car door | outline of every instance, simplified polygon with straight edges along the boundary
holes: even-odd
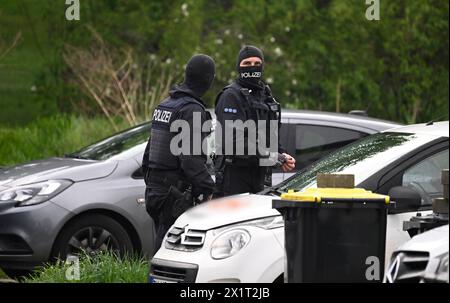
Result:
[[[416,209],[412,209],[399,213],[392,213],[388,215],[387,226],[387,234],[386,255],[386,261],[387,263],[393,251],[398,247],[410,239],[409,234],[403,230],[403,222],[410,220],[412,216],[420,215],[425,216],[432,213],[431,208],[432,199],[443,196],[443,187],[440,183],[442,169],[449,169],[449,156],[448,141],[433,146],[405,160],[380,178],[377,192],[383,194],[387,194],[392,187],[399,186],[412,187],[418,191],[422,198],[422,207]]]

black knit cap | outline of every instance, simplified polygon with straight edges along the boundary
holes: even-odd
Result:
[[[264,56],[262,51],[258,48],[254,46],[248,45],[246,46],[245,46],[240,50],[237,61],[237,68],[239,68],[240,62],[244,59],[251,57],[257,57],[261,59],[264,64]]]

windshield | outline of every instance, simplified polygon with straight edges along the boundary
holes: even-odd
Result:
[[[84,148],[74,153],[65,156],[75,158],[97,160],[106,160],[112,157],[120,154],[138,145],[148,141],[150,135],[151,123],[146,123],[124,131],[102,140]]]
[[[433,141],[437,137],[416,134],[398,133],[380,133],[368,137],[349,145],[318,161],[301,171],[291,178],[281,183],[276,189],[279,192],[286,192],[291,189],[302,191],[310,187],[316,187],[316,174],[329,173],[355,174],[355,185],[362,182],[381,169],[385,167],[397,159],[415,149],[429,142]]]

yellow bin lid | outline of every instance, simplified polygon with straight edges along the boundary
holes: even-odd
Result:
[[[304,202],[320,202],[324,199],[329,200],[335,199],[342,200],[367,200],[367,202],[374,200],[378,201],[382,200],[388,205],[390,201],[390,197],[385,195],[377,194],[373,193],[370,191],[360,188],[309,188],[304,191],[300,192],[296,192],[293,190],[289,190],[288,193],[284,193],[280,196],[282,200],[286,200]]]

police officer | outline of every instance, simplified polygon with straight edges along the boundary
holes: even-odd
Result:
[[[286,153],[279,143],[278,129],[275,135],[270,128],[270,121],[276,120],[279,128],[281,124],[279,103],[275,101],[268,86],[261,79],[263,73],[264,57],[261,50],[253,46],[245,46],[240,50],[237,61],[238,78],[232,84],[225,87],[217,96],[215,112],[222,129],[221,133],[216,131],[216,136],[221,136],[221,140],[216,137],[216,142],[220,143],[219,149],[222,155],[216,157],[216,182],[217,186],[215,196],[238,194],[247,192],[255,193],[264,189],[266,174],[271,174],[271,170],[261,164],[260,160],[267,156],[260,153],[251,154],[249,147],[252,142],[247,129],[243,131],[244,141],[239,141],[237,137],[238,128],[233,132],[232,141],[234,148],[232,155],[225,151],[226,145],[230,143],[225,121],[254,121],[257,126],[260,121],[266,121],[266,147],[272,134],[276,136],[278,153],[275,165],[281,166],[284,172],[292,170],[295,166],[295,159]],[[239,154],[236,147],[240,144],[244,145],[244,154]],[[260,152],[258,145],[262,138],[257,137],[255,144]]]
[[[210,87],[215,75],[215,63],[211,57],[200,54],[192,57],[186,65],[185,78],[182,84],[174,86],[169,93],[169,97],[160,103],[154,111],[153,115],[151,135],[145,151],[142,164],[145,176],[146,188],[146,207],[147,211],[154,221],[156,227],[155,250],[160,247],[165,234],[177,217],[194,204],[196,199],[206,200],[210,198],[214,188],[214,182],[206,168],[206,157],[203,153],[195,154],[193,138],[202,130],[195,127],[195,123],[202,124],[211,118],[201,98]],[[181,136],[182,140],[181,146],[188,146],[188,150],[178,151],[174,150],[176,144],[171,146],[172,139],[176,136],[180,137],[180,131],[171,132],[170,126],[175,121],[184,121],[189,125],[189,134]],[[201,134],[201,142],[207,136],[207,132]],[[201,120],[195,121],[197,116]]]

